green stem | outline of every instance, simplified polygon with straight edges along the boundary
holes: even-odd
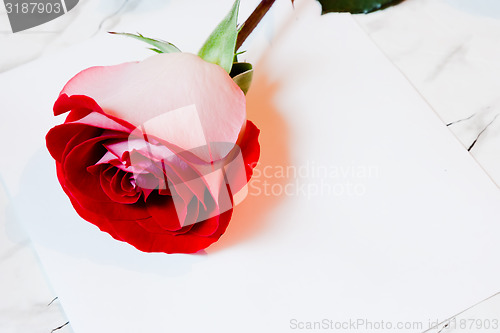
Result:
[[[240,48],[246,39],[252,32],[272,6],[275,2],[275,0],[262,0],[253,12],[243,24],[237,36],[236,49],[237,50]]]

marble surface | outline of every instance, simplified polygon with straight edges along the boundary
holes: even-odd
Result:
[[[0,181],[0,319],[0,332],[11,333],[31,332],[36,333],[44,333],[49,332],[67,323],[61,306],[46,280],[35,252],[27,235],[17,222],[15,214],[10,208],[10,200]],[[65,332],[71,332],[67,328]]]
[[[367,15],[357,15],[356,19],[387,56],[402,72],[433,108],[443,121],[496,183],[500,185],[500,117],[500,62],[500,2],[485,0],[471,1],[449,0],[407,0],[400,5]]]
[[[405,0],[402,4],[385,10],[367,15],[357,15],[356,20],[386,55],[403,73],[443,120],[443,125],[448,127],[496,183],[500,185],[500,97],[498,93],[500,86],[500,43],[500,6],[496,0]],[[15,213],[9,209],[9,197],[0,182],[0,332],[10,333],[25,332],[71,332],[71,324],[67,325],[63,310],[46,279],[28,237],[16,221]],[[52,53],[89,38],[100,31],[112,30],[122,15],[133,15],[145,5],[136,0],[84,0],[73,10],[66,15],[44,25],[16,34],[11,34],[4,7],[0,4],[0,73],[21,65],[40,56]],[[500,311],[500,296],[496,296],[459,315],[456,319],[490,318]],[[453,332],[446,322],[430,332]],[[154,7],[160,0],[147,2],[147,6]],[[464,329],[460,332],[476,331]]]

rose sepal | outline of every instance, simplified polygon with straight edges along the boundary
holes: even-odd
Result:
[[[175,45],[169,42],[157,39],[146,37],[139,33],[136,34],[128,33],[108,32],[111,34],[119,35],[133,38],[145,42],[155,47],[149,49],[157,53],[176,53],[181,52]]]
[[[198,54],[204,60],[221,66],[227,73],[230,73],[233,63],[238,33],[237,23],[240,0],[236,0],[231,10],[210,35],[200,50]]]
[[[230,73],[229,74],[232,79],[240,88],[244,93],[246,95],[250,87],[253,77],[253,67],[250,63],[242,62],[234,62]]]

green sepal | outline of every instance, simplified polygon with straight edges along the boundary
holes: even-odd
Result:
[[[368,13],[382,9],[386,8],[386,7],[400,3],[400,2],[404,0],[318,0],[322,6],[322,10],[323,14],[331,12],[349,12],[355,14],[364,13]]]
[[[146,37],[145,37],[139,33],[137,34],[126,33],[108,32],[111,34],[119,35],[133,38],[142,41],[151,45],[155,47],[156,48],[148,48],[151,50],[158,53],[176,53],[181,52],[176,46],[171,43],[161,40],[154,39]]]
[[[240,0],[236,0],[231,10],[223,20],[219,24],[208,38],[200,50],[198,54],[201,58],[208,62],[216,64],[223,68],[226,72],[230,73],[232,68],[237,36],[238,34],[237,22]]]
[[[252,81],[253,75],[253,66],[249,63],[241,62],[237,62],[233,64],[230,74],[229,72],[230,77],[232,77],[233,81],[237,84],[244,93],[246,95],[250,87]]]

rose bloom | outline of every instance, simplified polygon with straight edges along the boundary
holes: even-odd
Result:
[[[246,185],[259,158],[258,128],[251,122],[246,120],[246,106],[244,94],[223,69],[189,53],[157,54],[143,61],[111,66],[89,68],[79,73],[66,84],[54,105],[54,115],[69,113],[64,123],[51,129],[46,136],[48,150],[56,162],[58,180],[79,215],[116,239],[128,243],[144,252],[193,253],[205,248],[219,239],[226,229],[231,217],[233,205],[245,195]]]

